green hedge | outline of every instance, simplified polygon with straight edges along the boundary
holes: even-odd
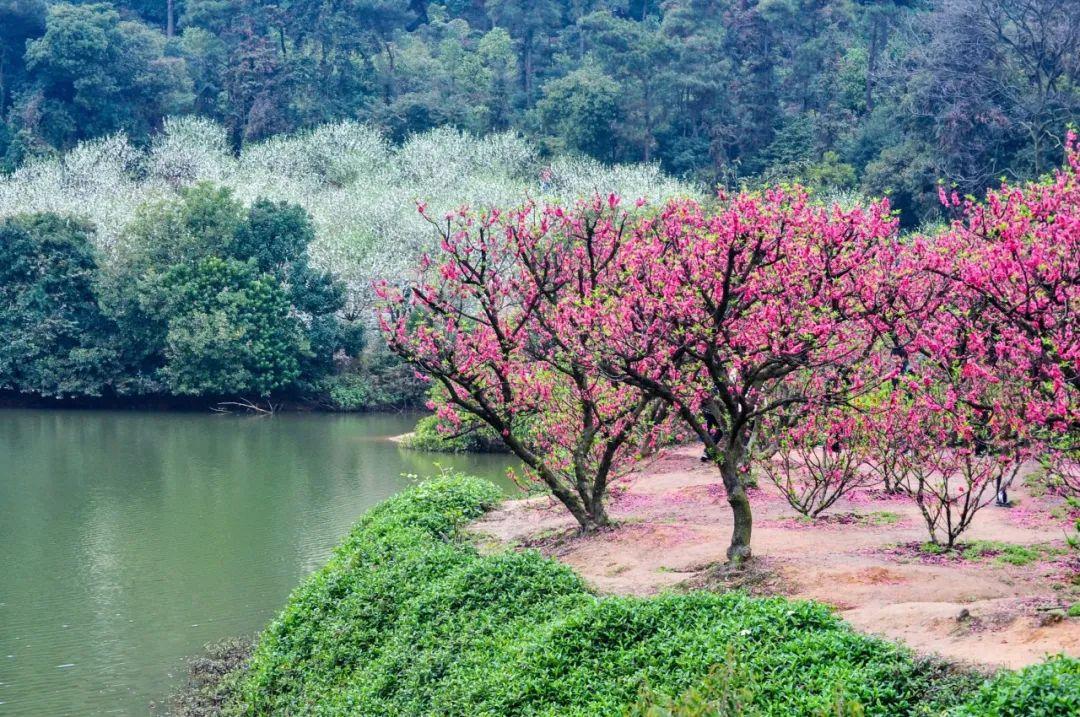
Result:
[[[737,679],[724,688],[746,707],[742,714],[786,716],[849,714],[884,715],[942,714],[974,685],[941,672],[940,665],[916,659],[902,647],[855,633],[821,605],[779,599],[752,599],[737,593],[668,594],[648,599],[595,596],[570,569],[533,551],[480,555],[460,531],[497,501],[499,492],[488,483],[464,477],[444,477],[425,482],[369,512],[324,567],[293,593],[283,613],[264,631],[248,669],[242,676],[230,713],[252,715],[460,715],[464,716],[674,714],[642,703],[652,695],[677,695],[702,683],[716,665],[738,663]]]

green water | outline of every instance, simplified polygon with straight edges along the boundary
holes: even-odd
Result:
[[[0,410],[0,715],[143,715],[176,685],[183,674],[185,656],[195,655],[206,642],[256,632],[277,612],[300,579],[320,566],[360,513],[409,484],[403,473],[430,474],[436,462],[504,482],[508,458],[491,456],[449,457],[405,451],[386,438],[410,430],[415,416],[280,415],[275,417],[236,417],[199,414]]]

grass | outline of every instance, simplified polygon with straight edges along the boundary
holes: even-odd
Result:
[[[900,514],[890,511],[874,511],[868,515],[869,522],[875,525],[889,525],[898,523],[903,518]]]
[[[861,525],[880,526],[896,524],[902,520],[902,516],[896,512],[888,511],[874,511],[867,513],[857,513],[853,512],[839,513],[827,513],[814,517],[803,515],[794,516],[792,520],[799,524],[808,526],[828,524],[843,525]]]
[[[996,541],[976,541],[962,546],[962,556],[968,560],[978,560],[988,558],[992,558],[997,565],[1025,566],[1052,557],[1063,554],[1063,550],[1046,544],[1026,545],[1013,544]]]
[[[754,599],[740,592],[667,594],[651,598],[603,597],[591,593],[574,571],[531,550],[480,555],[462,529],[498,500],[497,488],[476,479],[446,476],[428,481],[384,503],[364,516],[325,566],[295,591],[280,616],[262,634],[248,665],[227,675],[228,694],[202,686],[231,715],[437,715],[461,717],[736,714],[787,717],[858,714],[889,716],[941,714],[960,707],[981,679],[917,657],[898,645],[856,633],[822,605],[779,598]],[[739,705],[740,712],[675,711],[696,700],[699,704]]]
[[[1024,566],[1063,555],[1067,552],[1062,548],[1047,544],[1024,545],[994,541],[979,540],[958,545],[951,550],[944,545],[927,542],[918,546],[918,551],[926,555],[935,556],[945,556],[960,560],[973,561],[992,560],[998,565]]]

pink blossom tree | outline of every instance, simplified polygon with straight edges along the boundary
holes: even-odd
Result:
[[[976,398],[972,386],[963,386],[964,380],[932,382],[927,380],[927,371],[920,371],[918,375],[906,377],[903,388],[897,390],[883,409],[894,429],[885,440],[885,450],[894,450],[899,467],[900,489],[912,498],[923,516],[931,542],[953,549],[960,535],[969,528],[977,512],[994,500],[999,490],[1009,486],[1030,454],[1021,427],[1006,423],[1015,413],[993,410],[985,392]]]
[[[799,420],[789,426],[783,411],[761,418],[759,429],[773,434],[757,457],[757,466],[797,512],[811,518],[816,518],[854,490],[878,482],[879,478],[867,465],[869,445],[862,415],[852,407],[823,406],[815,410],[806,410],[799,405]]]
[[[911,242],[899,243],[880,254],[873,267],[883,275],[879,284],[880,310],[873,318],[898,366],[888,394],[870,414],[878,465],[887,466],[899,488],[913,498],[926,521],[931,541],[952,548],[978,512],[1009,486],[1024,461],[1032,455],[1031,383],[1021,378],[1025,364],[997,340],[1004,325],[989,307],[987,297],[955,280],[956,268],[970,258],[967,253],[943,250],[953,239],[947,235],[918,236]]]
[[[866,317],[875,312],[878,299],[872,273],[861,270],[875,257],[876,247],[894,237],[896,224],[884,202],[848,211],[812,204],[802,190],[771,189],[763,193],[721,197],[713,210],[687,200],[670,202],[651,217],[610,229],[628,235],[619,242],[617,281],[605,283],[592,308],[606,317],[591,349],[598,367],[607,375],[664,402],[703,443],[718,468],[735,521],[727,557],[735,563],[751,556],[752,513],[744,482],[749,470],[749,445],[756,425],[780,409],[796,424],[803,415],[850,400],[891,371],[877,352],[878,330]]]
[[[1080,150],[1075,133],[1068,134],[1065,165],[1044,180],[1014,187],[1006,184],[988,193],[985,202],[979,203],[942,192],[942,201],[961,213],[948,232],[922,244],[920,257],[926,270],[947,280],[950,294],[966,296],[980,309],[968,319],[981,328],[986,340],[969,362],[1000,377],[1024,384],[1023,411],[1026,422],[1038,428],[1049,452],[1048,463],[1074,492],[1080,493],[1077,465],[1080,455],[1080,238]]]
[[[381,327],[392,350],[444,388],[448,402],[438,407],[441,419],[453,424],[464,411],[489,425],[525,466],[530,476],[542,482],[576,519],[582,530],[591,531],[609,524],[603,500],[610,482],[629,465],[636,451],[656,435],[652,398],[633,385],[612,381],[583,359],[581,347],[602,329],[597,316],[575,309],[589,304],[597,287],[609,281],[614,254],[620,249],[595,231],[611,208],[598,199],[571,212],[561,208],[528,206],[505,214],[498,211],[475,215],[466,210],[450,215],[439,226],[442,242],[438,261],[424,260],[421,278],[406,287],[379,286]],[[527,440],[518,428],[529,423]]]

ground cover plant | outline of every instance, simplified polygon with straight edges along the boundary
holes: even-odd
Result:
[[[753,599],[739,593],[667,594],[647,599],[597,596],[568,568],[531,551],[479,554],[462,529],[498,500],[498,490],[480,480],[447,475],[422,483],[366,514],[324,567],[295,591],[281,615],[261,634],[248,668],[231,674],[225,714],[476,715],[726,714],[718,706],[737,704],[750,715],[942,715],[953,709],[981,715],[961,705],[984,678],[946,669],[941,663],[919,659],[900,646],[855,633],[823,606],[779,598]],[[1072,698],[1067,686],[1049,698],[1031,688],[1074,675],[1076,661],[1061,660],[1023,673],[1007,673],[975,692],[977,706],[1027,689],[1029,705],[1065,705]],[[700,696],[698,712],[673,706],[692,704],[687,692]]]

